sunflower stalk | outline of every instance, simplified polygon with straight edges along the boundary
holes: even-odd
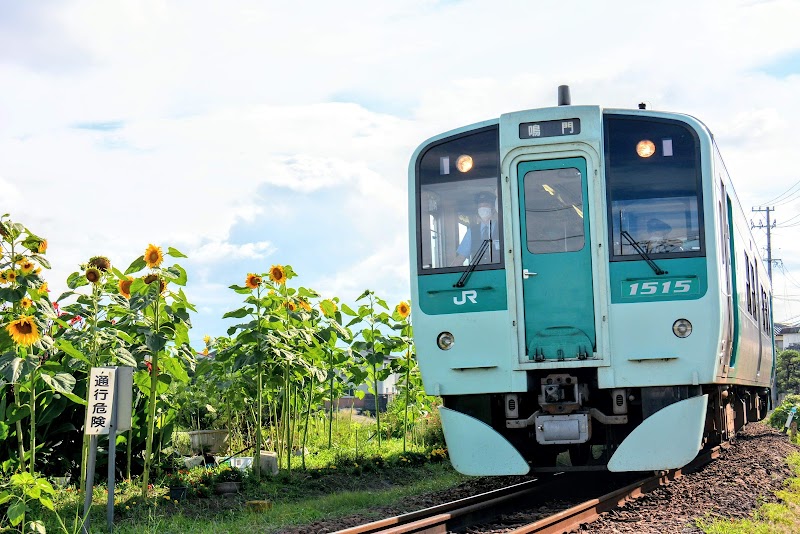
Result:
[[[257,415],[255,452],[254,465],[256,478],[257,482],[261,480],[261,462],[262,440],[263,416],[263,387],[264,359],[263,340],[261,336],[261,287],[259,283],[257,288],[256,303],[256,319],[257,323],[256,342],[257,376]]]
[[[155,350],[152,354],[150,388],[148,410],[148,423],[145,450],[144,467],[142,483],[142,498],[146,500],[149,481],[149,474],[152,460],[151,457],[155,427],[157,387],[158,381],[158,361],[159,351]],[[159,304],[161,295],[159,290],[158,295],[153,303],[154,327],[154,332],[159,332]]]

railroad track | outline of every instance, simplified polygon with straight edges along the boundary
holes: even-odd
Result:
[[[570,488],[579,473],[559,473],[545,477],[429,508],[341,530],[333,534],[402,534],[409,533],[442,534],[471,526],[488,523],[509,510],[519,510],[521,501],[530,496],[547,492],[551,495]],[[549,534],[569,532],[583,524],[592,522],[602,514],[691,472],[697,470],[719,456],[722,447],[718,446],[700,455],[684,467],[643,478],[625,486],[562,511],[513,530],[511,534],[526,534],[530,533]],[[531,503],[529,498],[521,508]]]

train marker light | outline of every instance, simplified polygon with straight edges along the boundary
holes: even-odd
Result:
[[[465,173],[471,170],[473,167],[474,162],[472,157],[468,155],[460,155],[456,161],[456,167],[460,172]]]
[[[437,346],[442,350],[449,350],[454,343],[454,336],[449,332],[443,332],[438,335],[437,340]]]
[[[674,323],[672,328],[673,332],[677,337],[682,338],[686,338],[691,334],[692,330],[692,324],[688,320],[684,319],[677,319]]]
[[[636,151],[639,156],[643,158],[647,158],[651,156],[655,153],[655,145],[652,141],[648,140],[643,140],[638,142],[636,146]]]

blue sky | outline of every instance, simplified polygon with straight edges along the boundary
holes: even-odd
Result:
[[[409,297],[407,189],[408,160],[416,146],[438,132],[521,109],[555,105],[557,85],[570,84],[574,103],[630,108],[645,100],[651,108],[689,113],[703,120],[716,135],[745,211],[781,194],[800,179],[794,162],[796,127],[800,122],[800,1],[678,1],[662,4],[621,1],[403,1],[287,2],[231,0],[227,2],[56,0],[50,2],[0,2],[0,210],[49,239],[50,285],[55,295],[65,288],[66,276],[93,255],[105,255],[124,268],[151,243],[179,249],[190,257],[180,262],[189,272],[188,298],[198,306],[192,337],[199,347],[203,335],[224,335],[228,323],[220,318],[242,302],[227,286],[243,283],[247,272],[264,272],[273,264],[291,264],[299,275],[296,283],[350,303],[367,287],[393,304]],[[789,228],[774,231],[773,247],[793,278],[775,271],[776,319],[800,316],[800,242]],[[800,213],[800,201],[781,205],[775,215],[779,223]]]

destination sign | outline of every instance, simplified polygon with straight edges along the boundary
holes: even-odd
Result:
[[[576,118],[568,119],[548,121],[521,123],[519,127],[519,139],[526,139],[575,135],[580,134],[580,119]]]

